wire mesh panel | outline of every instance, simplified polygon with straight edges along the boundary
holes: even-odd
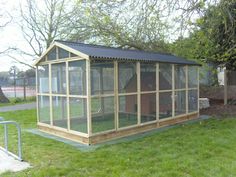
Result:
[[[66,94],[66,64],[63,62],[64,63],[52,64],[52,69],[51,73],[52,77],[51,79],[52,93],[61,94]]]
[[[108,62],[95,62],[91,64],[91,93],[92,95],[109,94],[113,94],[114,92],[114,63]]]
[[[52,49],[51,50],[47,55],[47,59],[48,61],[52,60],[56,60],[57,58],[57,53],[56,55],[57,51],[56,53],[56,47],[55,47]]]
[[[130,63],[122,62],[118,64],[118,81],[119,93],[126,93],[137,92],[137,78],[136,67],[136,63]]]
[[[114,103],[114,97],[101,97],[99,98],[92,98],[91,102],[92,116],[92,132],[95,133],[110,130],[115,129],[115,122]]]
[[[39,122],[43,123],[50,124],[50,103],[49,96],[38,96],[38,107],[39,111],[38,109],[39,115]]]
[[[159,93],[159,119],[162,119],[172,117],[172,92],[162,92],[164,93]]]
[[[38,93],[49,93],[49,66],[47,65],[41,65],[43,66],[39,66],[37,71],[38,73]]]
[[[70,116],[70,129],[76,131],[84,133],[87,133],[87,108],[86,103],[87,105],[86,99],[82,98],[70,98],[69,101],[69,106],[70,112],[69,110]]]
[[[53,120],[53,125],[56,126],[63,128],[67,128],[67,106],[66,97],[57,96],[53,96],[52,99],[52,104],[53,108],[52,106]]]
[[[92,61],[90,66],[91,66],[90,70],[91,86],[91,96],[92,94],[91,103],[91,113],[92,133],[97,133],[101,132],[115,129],[115,116],[114,101],[115,103],[114,96],[114,64],[113,62],[103,61]]]
[[[186,66],[184,65],[175,65],[175,74],[174,72],[175,78],[175,89],[181,89],[186,88]]]
[[[172,64],[159,63],[159,91],[160,89],[159,98],[159,119],[169,118],[172,117],[172,103],[173,99],[172,92],[173,87],[172,78]]]
[[[192,112],[198,111],[198,90],[189,90],[188,93],[188,111],[189,113]]]
[[[127,95],[123,96],[119,96],[119,127],[124,127],[133,125],[137,124],[137,108],[138,110],[137,103],[137,95]]]
[[[172,88],[172,65],[170,64],[161,64],[160,62],[159,67],[159,90],[171,90]]]
[[[60,59],[69,58],[69,52],[61,48],[58,48],[58,58]]]
[[[195,66],[188,66],[188,88],[197,88],[198,86],[198,73],[197,69],[199,69]]]
[[[84,60],[81,60],[77,61],[69,62],[69,69],[68,67],[69,73],[69,94],[72,95],[86,95],[86,62]]]
[[[156,68],[154,64],[151,64],[141,63],[140,68],[140,77],[141,87],[141,91],[155,91],[156,89]]]
[[[141,94],[141,121],[142,123],[156,120],[156,93],[151,93],[147,94]]]
[[[186,91],[176,91],[175,94],[175,116],[183,114],[186,114]]]

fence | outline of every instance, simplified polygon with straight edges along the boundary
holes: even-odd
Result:
[[[2,90],[6,97],[7,96],[9,98],[16,97],[14,98],[18,97],[25,98],[31,96],[35,96],[36,94],[36,81],[35,77],[31,77],[27,78],[17,78],[11,82],[8,86],[2,86]]]
[[[236,71],[233,71],[225,70],[224,75],[224,102],[225,106],[227,104],[231,104],[236,105]]]

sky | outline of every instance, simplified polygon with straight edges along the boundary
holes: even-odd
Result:
[[[0,0],[0,12],[1,14],[5,14],[5,16],[0,18],[0,22],[1,24],[9,20],[9,19],[6,14],[9,13],[13,17],[10,23],[4,28],[0,29],[0,37],[1,41],[0,46],[0,52],[5,50],[9,47],[18,48],[24,49],[26,51],[30,51],[30,47],[24,39],[20,28],[17,24],[17,23],[19,19],[19,7],[20,3],[23,4],[26,2],[23,0],[7,0],[9,1],[4,0]],[[25,70],[29,68],[21,64],[16,63],[13,59],[3,54],[1,55],[0,56],[0,72],[3,71],[9,71],[10,67],[14,65],[18,67],[21,70]],[[24,57],[20,55],[15,52],[11,52],[10,55],[11,55],[22,60],[28,62],[26,63],[32,64],[33,62],[33,58],[28,56],[24,56]]]

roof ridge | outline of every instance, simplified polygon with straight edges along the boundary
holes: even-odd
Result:
[[[80,42],[68,41],[58,40],[54,40],[55,42],[68,43],[76,44],[80,45],[91,46],[98,48],[106,48],[125,51],[137,52],[137,53],[141,52],[144,53],[142,52],[149,53],[162,55],[166,55],[178,57],[178,56],[173,55],[173,54],[161,52],[155,52],[151,51],[139,50],[135,49],[135,50],[126,49],[115,47],[106,46],[102,45],[94,44],[88,44]]]

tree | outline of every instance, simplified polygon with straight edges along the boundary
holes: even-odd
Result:
[[[213,3],[212,0],[205,1],[201,0],[186,0],[182,1],[178,0],[150,0],[146,1],[140,0],[101,0],[91,1],[86,1],[86,4],[79,4],[78,9],[74,12],[79,12],[83,11],[83,18],[88,20],[84,20],[81,22],[85,22],[84,26],[92,32],[91,38],[86,42],[93,43],[97,43],[124,48],[134,48],[140,50],[156,51],[165,52],[169,52],[168,43],[176,39],[185,35],[193,28],[192,26],[191,20],[194,15],[201,15],[208,4],[209,3]],[[79,32],[77,33],[73,33],[71,37],[72,40],[80,40]],[[81,16],[77,15],[78,19]]]
[[[206,11],[203,17],[198,20],[198,24],[199,29],[207,38],[203,44],[206,45],[210,42],[213,46],[209,49],[208,47],[208,61],[214,62],[218,65],[224,64],[228,69],[236,70],[236,49],[235,51],[236,43],[236,30],[235,32],[236,24],[236,1],[234,0],[224,1],[226,0],[221,0],[218,4],[210,6]]]
[[[68,10],[66,7],[70,5],[70,1],[62,0],[42,0],[44,1],[27,0],[27,4],[25,7],[21,7],[21,14],[22,20],[20,24],[19,24],[22,30],[24,38],[32,49],[32,53],[30,53],[23,51],[23,53],[28,55],[35,56],[40,56],[45,49],[49,47],[53,40],[56,39],[67,38],[71,30],[70,29],[71,25],[69,20],[71,15],[73,12]]]
[[[10,23],[12,18],[9,14],[10,13],[2,12],[0,14],[0,19],[1,21],[0,26],[0,30],[4,28]],[[0,86],[0,103],[8,103],[9,101],[9,100],[4,94],[2,90],[1,84]],[[4,54],[10,50],[10,48],[8,48],[2,51],[0,51],[0,55]],[[7,14],[7,18],[6,15],[3,14]],[[2,10],[1,8],[0,10]]]

